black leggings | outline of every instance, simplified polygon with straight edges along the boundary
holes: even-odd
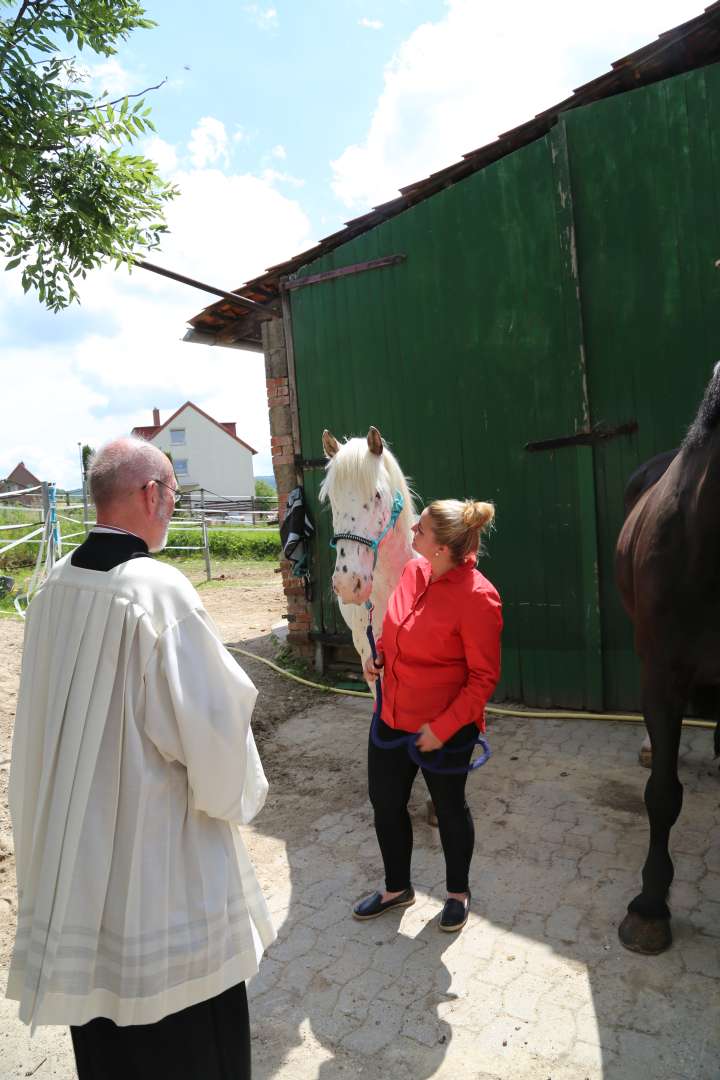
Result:
[[[374,810],[375,828],[384,864],[386,889],[391,892],[402,891],[411,884],[410,869],[413,840],[412,826],[407,806],[418,767],[410,758],[404,746],[396,749],[379,749],[369,738],[368,758],[369,797]],[[447,892],[468,892],[468,874],[474,846],[474,825],[465,797],[466,774],[440,774],[421,769],[435,807],[446,865]],[[476,724],[469,724],[456,733],[444,746],[448,749],[472,743],[478,734]],[[466,751],[447,755],[442,762],[443,766],[458,767],[469,763],[472,753],[471,745]],[[385,740],[395,739],[402,733],[379,721],[378,736]]]

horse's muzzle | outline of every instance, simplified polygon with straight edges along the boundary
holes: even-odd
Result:
[[[349,573],[336,572],[332,578],[332,586],[335,593],[343,604],[363,604],[369,599],[372,589],[372,577],[366,579],[355,573]]]

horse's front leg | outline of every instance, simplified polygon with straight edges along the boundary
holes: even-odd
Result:
[[[650,827],[650,840],[648,854],[642,873],[643,891],[630,903],[627,914],[619,928],[619,936],[623,945],[630,950],[651,955],[657,954],[669,948],[672,942],[667,895],[675,872],[668,848],[670,831],[681,811],[683,788],[678,778],[677,765],[682,718],[686,699],[685,689],[677,683],[652,676],[646,676],[643,694],[643,711],[652,747],[651,774],[645,789],[645,801]]]

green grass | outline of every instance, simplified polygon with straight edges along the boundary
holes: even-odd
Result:
[[[210,554],[213,564],[219,560],[277,560],[281,549],[279,531],[277,527],[258,529],[237,526],[232,528],[213,527],[208,530]],[[0,547],[14,539],[39,527],[41,523],[37,511],[3,511],[0,507],[0,524],[25,523],[27,530],[0,530]],[[0,558],[0,573],[12,573],[21,568],[34,565],[38,550],[37,543],[29,542],[17,546]],[[58,522],[62,538],[69,547],[82,541],[82,536],[66,538],[82,529],[82,508],[58,508],[63,517]],[[202,543],[202,532],[200,528],[172,529],[169,538],[169,544],[187,547],[199,547]],[[190,555],[202,557],[202,552],[166,552],[166,558],[183,560]]]
[[[0,596],[0,617],[13,617],[20,618],[17,614],[14,604],[14,599],[18,594],[22,594],[30,579],[34,567],[25,567],[18,570],[13,570],[12,572],[2,571],[1,576],[9,576],[13,578],[14,582],[14,586],[11,594]]]
[[[254,531],[235,529],[212,528],[207,531],[211,559],[250,559],[275,560],[279,557],[281,548],[279,530],[271,528]],[[171,530],[168,542],[170,546],[200,546],[202,542],[202,529],[184,528]],[[166,558],[185,558],[188,552],[174,552],[167,551]]]
[[[207,582],[204,555],[200,553],[183,553],[184,557],[173,556],[172,553],[163,553],[159,558],[182,572],[200,592],[221,588],[232,587],[240,589],[256,585],[260,582],[268,580],[268,576],[272,574],[271,561],[267,559],[218,559],[211,557],[211,565],[212,579]]]
[[[33,510],[4,510],[0,505],[0,525],[21,523],[26,525],[26,529],[0,530],[0,549],[13,540],[38,528],[42,523],[40,512]],[[16,546],[5,555],[0,556],[0,573],[11,573],[18,568],[34,565],[38,549],[37,543],[27,542]],[[61,538],[82,530],[83,508],[74,507],[70,508],[59,506],[58,513],[64,516],[58,519]],[[73,544],[82,539],[81,535],[66,542]],[[39,535],[32,540],[36,541],[41,538]],[[73,520],[64,520],[65,515]]]
[[[184,553],[184,557],[174,557],[170,554],[161,554],[158,558],[181,571],[201,593],[221,588],[250,588],[267,581],[271,575],[270,560],[265,558],[227,559],[211,559],[212,580],[207,581],[204,557],[202,553]],[[35,565],[2,571],[2,576],[11,576],[15,580],[12,595],[0,596],[0,617],[18,617],[14,605],[14,597],[23,594],[29,582]]]

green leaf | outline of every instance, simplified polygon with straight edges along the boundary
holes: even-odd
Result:
[[[3,56],[0,84],[0,253],[7,259],[6,270],[23,266],[21,280],[26,292],[33,289],[44,306],[57,312],[78,298],[73,282],[105,261],[123,262],[156,244],[162,228],[162,208],[177,192],[161,180],[152,162],[128,150],[138,135],[154,130],[145,101],[125,98],[114,108],[105,92],[98,98],[92,96],[75,61],[58,55],[60,38],[103,55],[113,55],[135,30],[153,25],[146,17],[138,0],[29,0],[32,16],[19,40],[10,43]],[[0,19],[0,42],[7,45],[9,20]],[[10,7],[8,0],[0,0],[0,7]]]

